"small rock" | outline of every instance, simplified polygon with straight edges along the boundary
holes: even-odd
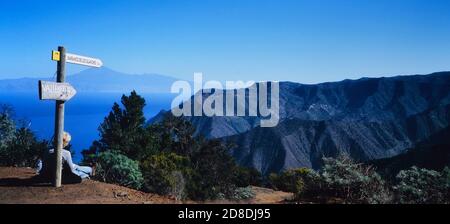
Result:
[[[114,196],[115,198],[119,198],[128,197],[128,193],[123,191],[119,192],[114,192]]]

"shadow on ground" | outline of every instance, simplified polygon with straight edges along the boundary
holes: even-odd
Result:
[[[51,183],[38,179],[40,178],[36,178],[32,177],[34,178],[23,179],[17,178],[4,178],[0,179],[0,186],[9,186],[16,187],[25,186],[23,187],[32,186],[44,186],[46,187],[51,186]]]

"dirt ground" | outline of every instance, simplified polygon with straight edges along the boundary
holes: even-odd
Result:
[[[177,201],[171,198],[154,194],[139,191],[116,185],[90,180],[85,180],[79,184],[64,185],[60,188],[55,188],[48,185],[39,185],[27,183],[27,180],[35,175],[35,170],[28,168],[0,167],[0,204],[8,204],[12,203],[17,204],[162,204],[185,203],[202,203],[204,202],[184,201]],[[210,201],[204,203],[261,203],[265,204],[282,203],[292,197],[290,193],[275,191],[265,188],[253,187],[253,190],[256,194],[256,198],[249,200],[236,202],[234,201]]]

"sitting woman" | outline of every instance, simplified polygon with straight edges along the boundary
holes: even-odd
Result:
[[[82,179],[89,178],[93,173],[93,168],[86,166],[80,166],[73,163],[71,153],[67,150],[63,149],[68,146],[68,145],[71,140],[71,135],[65,131],[63,134],[63,148],[62,152],[63,174],[63,182],[72,183],[81,182]],[[52,172],[50,171],[54,169],[55,156],[54,149],[49,149],[44,155],[42,160],[39,161],[37,171],[40,176],[48,179],[54,176],[54,171]],[[76,177],[73,176],[76,175]]]

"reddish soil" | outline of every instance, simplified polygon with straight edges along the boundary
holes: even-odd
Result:
[[[91,180],[85,180],[79,184],[64,185],[60,188],[56,188],[46,185],[32,185],[24,183],[24,180],[31,178],[35,175],[34,170],[29,168],[18,168],[2,167],[0,170],[0,203],[51,204],[58,204],[62,203],[67,204],[119,204],[124,203],[128,204],[143,203],[175,203],[177,202],[169,198],[153,194],[146,193],[115,185]]]
[[[64,185],[59,188],[55,188],[49,185],[28,184],[27,180],[35,175],[34,169],[27,168],[0,167],[0,204],[12,203],[17,204],[148,204],[197,203],[199,202],[186,201],[180,202],[168,197],[158,195],[139,191],[116,185],[90,180],[85,180],[79,184]],[[205,203],[282,203],[292,197],[292,194],[263,188],[253,187],[256,197],[250,200],[236,202],[234,201],[211,201]]]

